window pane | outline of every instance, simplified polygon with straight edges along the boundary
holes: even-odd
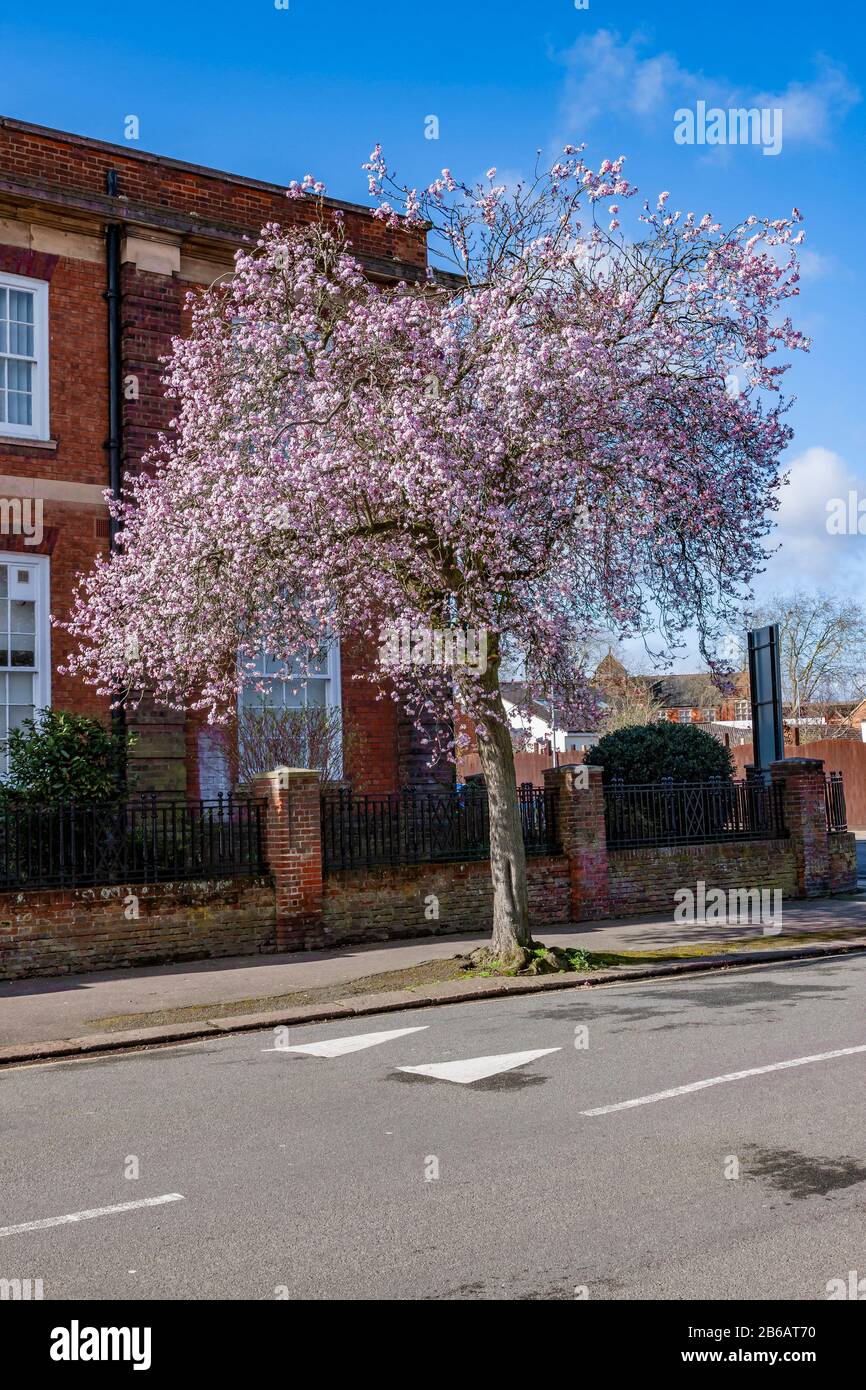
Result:
[[[13,360],[7,358],[8,412],[8,423],[27,425],[32,424],[32,364]]]
[[[248,685],[243,688],[241,695],[241,704],[244,709],[261,709],[267,701],[264,696],[251,685]]]
[[[304,704],[304,693],[302,688],[298,685],[292,685],[287,682],[281,682],[281,698],[280,703],[289,709],[296,709],[303,708]]]
[[[25,635],[19,636],[13,636],[11,647],[11,666],[26,667],[35,667],[35,646],[32,638]]]
[[[0,565],[0,598],[3,598],[7,597],[8,589],[8,570],[6,565]]]
[[[33,704],[33,675],[15,674],[8,677],[0,675],[0,699],[3,699],[3,692],[7,679],[9,688],[8,698],[11,703],[20,704]]]
[[[12,621],[11,628],[13,633],[31,634],[35,633],[35,601],[14,600],[11,604]]]
[[[32,705],[11,705],[9,708],[9,730],[19,728],[25,720],[33,717],[34,709]]]
[[[310,659],[306,662],[306,669],[311,673],[315,675],[327,675],[328,665],[328,655],[326,650],[317,657]],[[304,663],[300,660],[296,658],[291,661],[290,668],[293,673],[303,677],[304,671]]]
[[[324,706],[326,702],[327,681],[321,680],[309,679],[307,683],[307,703],[311,706]]]
[[[34,357],[34,330],[32,325],[18,324],[10,322],[9,327],[9,352],[24,357]]]
[[[8,633],[0,630],[0,667],[7,667],[9,663],[8,658]]]
[[[19,425],[32,425],[32,396],[23,393],[8,391],[7,396],[8,423]]]
[[[21,362],[7,357],[6,361],[7,373],[7,386],[10,391],[17,391],[25,393],[32,391],[32,376],[33,364],[28,362]]]
[[[32,325],[34,320],[33,311],[33,304],[34,296],[33,291],[9,289],[9,321],[15,320],[19,323]]]

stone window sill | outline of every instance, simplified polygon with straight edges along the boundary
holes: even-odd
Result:
[[[25,437],[0,435],[0,449],[14,448],[28,451],[35,450],[46,450],[55,451],[58,447],[58,441],[54,439],[48,440],[32,439]]]

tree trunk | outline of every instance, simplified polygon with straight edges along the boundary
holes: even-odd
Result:
[[[478,750],[487,785],[490,831],[490,861],[494,895],[492,951],[500,960],[510,960],[531,944],[529,918],[525,848],[519,811],[513,747],[499,688],[496,667],[494,663],[488,670],[486,683],[493,697],[493,715],[485,731],[479,731]]]

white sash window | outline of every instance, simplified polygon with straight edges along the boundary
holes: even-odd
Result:
[[[48,596],[49,562],[46,556],[27,557],[0,552],[0,742],[5,740],[10,730],[17,728],[37,710],[50,705],[50,651],[48,621]],[[5,748],[0,748],[0,774],[5,773],[7,764]]]
[[[0,275],[0,435],[44,439],[49,438],[48,417],[48,283],[4,273]]]

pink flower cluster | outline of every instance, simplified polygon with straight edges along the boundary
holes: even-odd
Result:
[[[465,185],[446,171],[422,193],[395,184],[377,145],[365,167],[382,216],[429,225],[442,272],[421,284],[384,289],[365,279],[340,222],[323,204],[306,230],[265,226],[256,246],[238,253],[233,282],[193,298],[192,335],[176,342],[165,381],[178,412],[147,473],[131,482],[117,513],[123,524],[123,549],[84,578],[69,626],[79,642],[71,666],[106,691],[144,692],[222,717],[262,652],[314,661],[329,639],[360,637],[374,658],[382,626],[485,628],[492,657],[486,676],[420,669],[380,671],[382,697],[400,700],[420,723],[459,704],[482,723],[498,714],[499,661],[515,663],[539,697],[555,691],[563,719],[587,702],[578,653],[590,631],[662,632],[669,642],[696,625],[708,652],[762,564],[776,500],[779,458],[789,439],[777,351],[807,346],[779,307],[797,292],[795,229],[800,219],[746,221],[727,231],[712,219],[645,205],[635,238],[616,237],[620,202],[609,207],[617,226],[599,227],[593,212],[601,199],[631,199],[621,157],[590,170],[575,147],[523,185]],[[293,196],[320,195],[324,187],[307,175]],[[735,369],[750,385],[734,398],[725,383]]]

